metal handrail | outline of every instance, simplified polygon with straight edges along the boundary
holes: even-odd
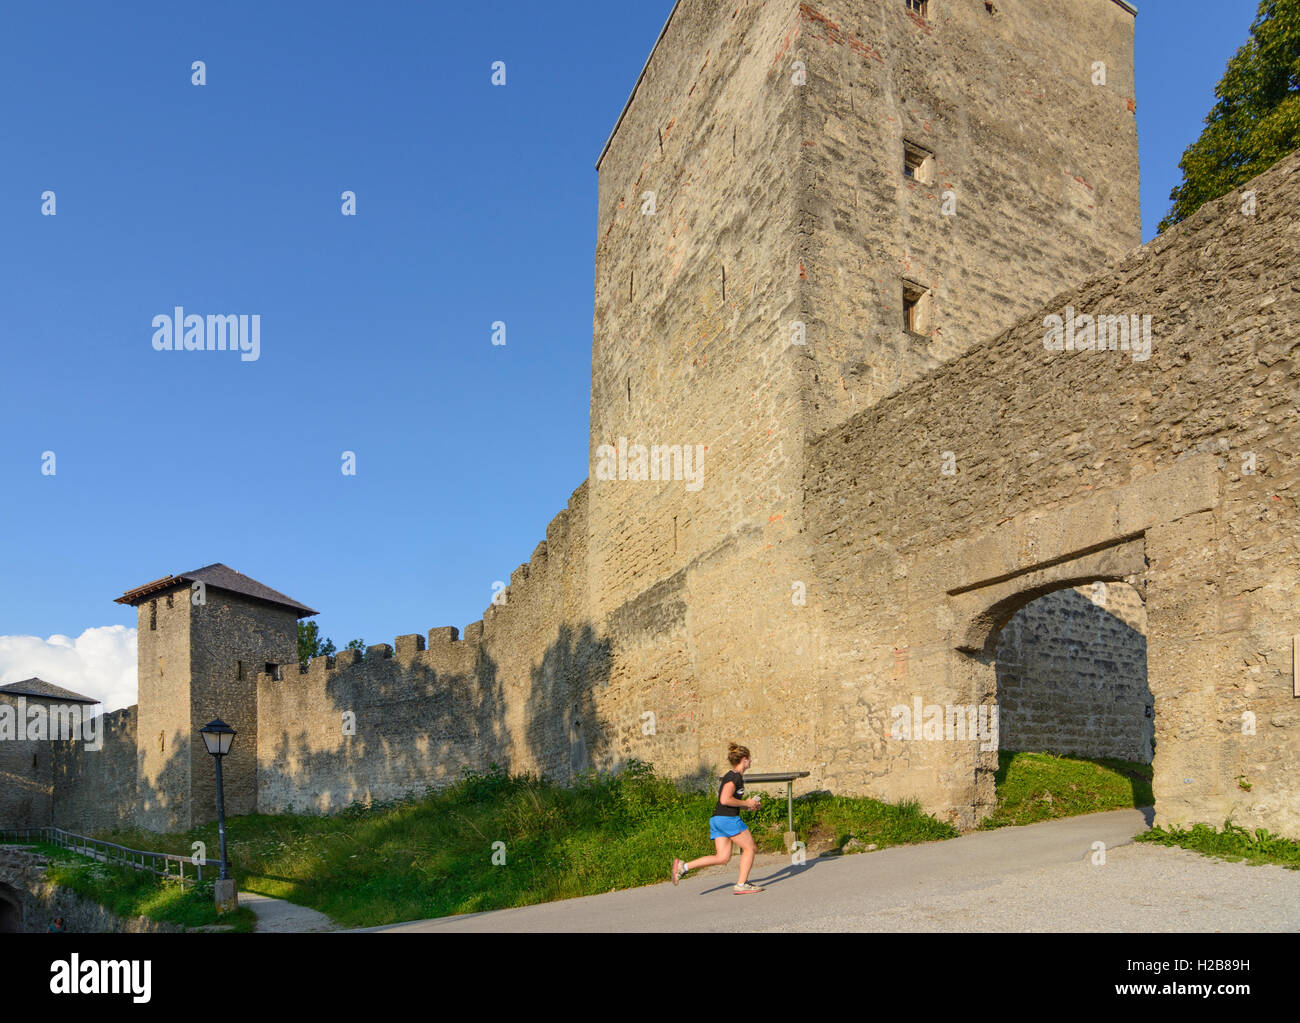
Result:
[[[788,824],[790,833],[794,833],[793,818],[793,805],[792,786],[793,780],[808,777],[811,772],[805,771],[794,771],[765,774],[745,774],[745,782],[753,784],[775,783],[784,782],[787,786]]]
[[[45,827],[44,828],[0,829],[0,843],[11,841],[30,841],[32,837],[82,855],[187,883],[202,882],[203,863],[182,855],[131,849],[117,844],[69,832],[59,828]],[[185,864],[195,866],[195,876],[185,876]],[[179,869],[174,875],[169,868],[174,861]]]

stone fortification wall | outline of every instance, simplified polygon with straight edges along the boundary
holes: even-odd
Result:
[[[1044,3],[1039,0],[953,0],[931,3],[927,20],[910,12],[902,1],[821,0],[800,5],[798,28],[784,63],[800,58],[807,66],[803,119],[800,259],[808,343],[812,428],[820,433],[973,345],[985,342],[1061,290],[1072,287],[1141,243],[1134,71],[1134,16],[1111,0]],[[903,328],[903,281],[927,290],[915,332]],[[929,155],[914,177],[904,173],[906,145]]]
[[[7,707],[6,719],[12,723],[13,734],[0,739],[0,827],[46,827],[51,821],[53,785],[53,757],[50,742],[44,739],[17,738],[27,734],[24,720],[28,701],[0,693],[0,706]]]
[[[808,472],[817,576],[823,588],[820,744],[826,751],[825,779],[836,788],[894,795],[923,792],[930,806],[977,805],[970,780],[989,767],[972,749],[965,758],[952,744],[891,742],[888,710],[923,688],[935,702],[984,703],[994,696],[989,639],[1021,606],[1062,584],[1135,579],[1145,586],[1149,639],[1148,676],[1154,700],[1156,808],[1161,823],[1226,819],[1300,835],[1294,777],[1300,762],[1300,707],[1292,691],[1293,582],[1300,563],[1300,539],[1293,528],[1300,477],[1300,428],[1296,416],[1300,243],[1293,214],[1300,201],[1300,153],[1250,183],[1256,206],[1234,192],[1003,334],[976,347],[819,439]],[[1119,351],[1049,351],[1047,318],[1069,308],[1093,315],[1152,316],[1150,359]]]
[[[89,835],[97,830],[133,826],[138,800],[138,752],[137,741],[138,707],[133,706],[102,715],[98,727],[98,749],[90,749],[86,743],[63,741],[53,744],[54,774],[52,817],[53,826]]]
[[[552,522],[529,562],[514,570],[500,605],[493,605],[461,635],[453,626],[397,637],[396,642],[314,659],[303,669],[290,664],[274,675],[258,674],[258,808],[260,812],[336,810],[354,802],[370,803],[449,784],[465,770],[483,770],[494,762],[510,770],[544,773],[565,782],[603,752],[596,707],[608,682],[608,648],[588,617],[586,579],[586,483]]]

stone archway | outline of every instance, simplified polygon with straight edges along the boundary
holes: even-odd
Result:
[[[1147,617],[1143,596],[1126,583],[1097,581],[1089,585],[1063,588],[1029,602],[997,634],[995,658],[1000,751],[1043,752],[1087,758],[1110,758],[1150,765],[1153,756],[1154,708],[1147,671]]]
[[[949,672],[978,704],[996,704],[998,697],[997,674],[997,645],[1004,629],[1025,607],[1049,595],[1100,582],[1126,584],[1145,599],[1147,561],[1144,536],[1137,535],[1074,557],[1060,558],[994,581],[949,591],[948,607],[956,628],[953,634],[957,648],[948,650]],[[971,816],[967,823],[975,823],[989,815],[996,805],[995,778],[998,767],[998,750],[979,748],[972,751],[974,782],[971,792]]]

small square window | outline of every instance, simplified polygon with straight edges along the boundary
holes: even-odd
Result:
[[[905,178],[927,185],[933,183],[934,156],[930,151],[905,139],[904,141],[904,172]]]
[[[931,296],[929,290],[914,282],[903,281],[903,327],[909,333],[927,337],[931,336]]]
[[[910,12],[924,18],[928,18],[928,6],[929,0],[905,0],[907,8]]]

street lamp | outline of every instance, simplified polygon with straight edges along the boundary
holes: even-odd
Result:
[[[229,753],[236,731],[219,718],[210,722],[199,730],[203,738],[208,753],[214,757],[216,766],[217,802],[220,854],[220,874],[215,886],[216,903],[219,911],[236,908],[237,900],[234,882],[229,876],[224,819],[224,802],[222,768],[222,759]]]

